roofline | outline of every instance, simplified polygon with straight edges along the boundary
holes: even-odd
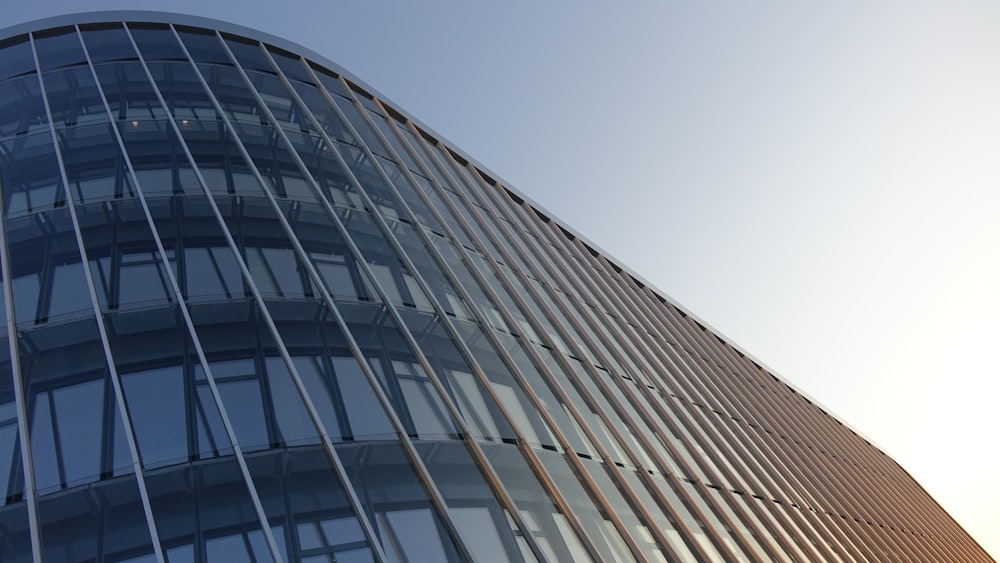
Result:
[[[427,133],[495,180],[500,185],[548,217],[560,227],[571,234],[627,274],[650,289],[657,296],[698,323],[777,380],[827,414],[902,468],[898,461],[876,442],[810,395],[789,381],[723,333],[676,301],[654,284],[622,263],[596,244],[547,210],[542,206],[450,141],[407,112],[399,105],[327,57],[297,43],[256,29],[212,18],[171,12],[136,10],[107,10],[59,15],[20,23],[0,30],[0,41],[27,33],[58,27],[86,24],[117,22],[134,22],[176,24],[216,30],[261,41],[305,57],[341,75],[387,104]]]

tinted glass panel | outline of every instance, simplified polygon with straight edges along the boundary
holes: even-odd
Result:
[[[182,60],[186,58],[172,31],[166,26],[145,25],[139,26],[129,25],[131,34],[145,60]]]
[[[119,25],[110,28],[94,29],[84,29],[82,33],[84,42],[92,63],[97,64],[108,61],[130,59],[138,57],[124,28]]]
[[[35,70],[35,65],[30,43],[25,35],[2,46],[2,51],[0,51],[0,80],[28,72]]]
[[[35,45],[42,72],[61,67],[84,63],[86,59],[78,36],[75,30],[68,27],[64,32],[53,35],[36,36]]]

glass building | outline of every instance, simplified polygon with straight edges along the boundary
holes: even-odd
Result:
[[[435,562],[440,561],[989,561],[975,541],[892,459],[466,155],[333,63],[287,41],[221,22],[168,14],[117,12],[66,16],[0,32],[1,327],[0,360],[0,562],[167,561]]]

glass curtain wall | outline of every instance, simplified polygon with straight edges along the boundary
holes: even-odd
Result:
[[[0,282],[0,561],[306,561],[310,562],[513,561],[989,560],[985,553],[891,460],[529,201],[338,67],[285,41],[217,22],[178,16],[124,12],[14,30],[0,39]]]

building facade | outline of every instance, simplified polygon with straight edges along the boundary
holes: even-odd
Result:
[[[989,557],[911,477],[885,454],[467,156],[330,61],[281,39],[220,22],[166,14],[117,12],[68,16],[9,29],[0,35],[0,166],[3,341],[0,345],[0,561],[337,561],[989,561]]]

